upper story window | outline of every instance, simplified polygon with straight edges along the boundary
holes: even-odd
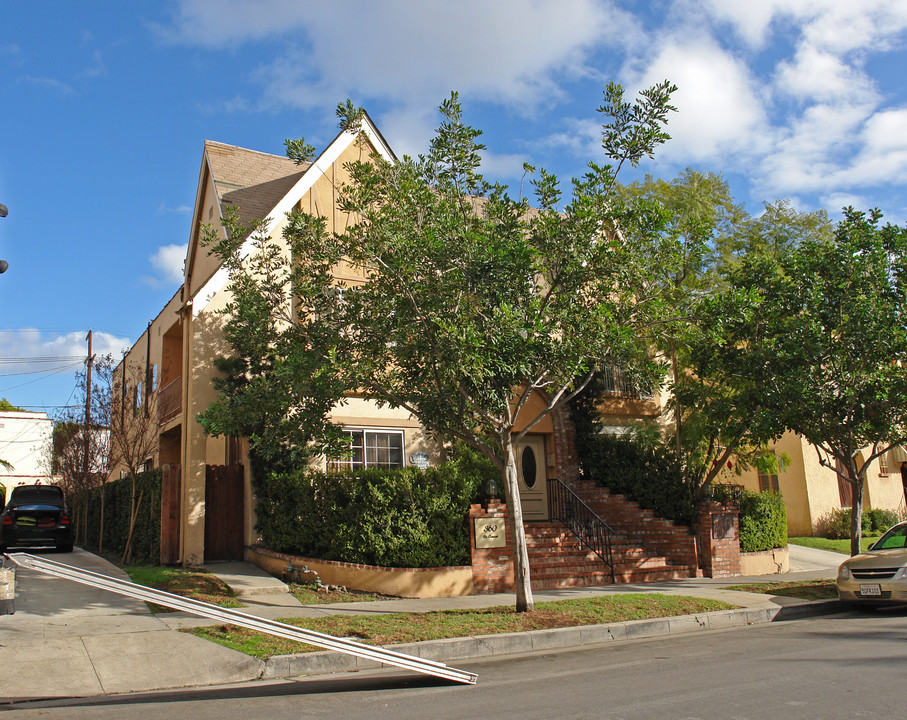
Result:
[[[889,476],[889,471],[888,454],[889,453],[885,452],[878,457],[879,467],[879,476]]]

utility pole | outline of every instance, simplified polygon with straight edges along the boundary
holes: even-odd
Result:
[[[8,214],[8,208],[0,202],[0,218],[5,218]],[[0,274],[4,274],[9,266],[6,260],[0,260]]]
[[[90,465],[89,461],[90,447],[90,422],[92,386],[92,369],[94,357],[92,351],[92,332],[90,328],[87,336],[88,350],[87,365],[85,414],[83,428],[83,481],[86,500],[86,504],[84,510],[83,526],[85,535],[87,535],[87,502],[89,487],[89,481]],[[83,542],[88,538],[83,537]]]

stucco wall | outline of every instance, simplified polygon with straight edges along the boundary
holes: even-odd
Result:
[[[259,548],[249,548],[246,559],[276,577],[282,578],[288,565],[301,569],[306,568],[317,573],[323,584],[343,586],[349,589],[400,597],[420,598],[435,597],[453,597],[472,595],[472,567],[420,568],[387,568],[298,557],[275,553]]]
[[[815,448],[796,434],[788,432],[772,448],[779,454],[784,453],[790,458],[790,465],[779,474],[779,487],[785,503],[788,520],[788,532],[792,537],[814,535],[829,515],[841,508],[837,477],[834,471],[821,465]],[[864,509],[881,508],[903,513],[905,509],[904,491],[899,468],[896,463],[890,463],[890,475],[880,477],[878,460],[874,460],[867,469],[864,491]],[[758,476],[753,468],[737,476],[729,472],[722,475],[722,481],[741,484],[745,487],[755,491],[759,490]]]

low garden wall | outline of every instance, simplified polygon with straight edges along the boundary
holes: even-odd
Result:
[[[392,596],[416,598],[465,596],[473,594],[473,567],[409,568],[392,568],[307,558],[273,552],[262,547],[256,546],[246,549],[246,560],[278,578],[284,578],[288,565],[301,570],[305,568],[318,574],[323,584],[343,586],[349,589]]]
[[[788,546],[765,551],[740,553],[740,575],[749,576],[786,573],[790,571],[789,554]]]

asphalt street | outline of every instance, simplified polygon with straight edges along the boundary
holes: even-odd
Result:
[[[10,709],[9,718],[113,718],[151,720],[190,716],[198,720],[260,717],[277,718],[364,718],[401,720],[483,717],[497,720],[547,718],[604,718],[611,720],[678,718],[709,720],[801,720],[903,717],[907,694],[902,683],[907,662],[907,611],[895,610],[862,615],[853,613],[579,649],[500,657],[463,664],[482,678],[477,686],[461,686],[386,670],[336,674],[323,677],[148,694],[114,695],[81,700],[37,702]]]

